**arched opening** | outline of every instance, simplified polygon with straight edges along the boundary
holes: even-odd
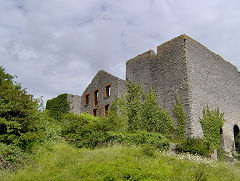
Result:
[[[236,124],[233,128],[234,136],[235,152],[236,150],[239,154],[240,152],[240,141],[239,128]]]

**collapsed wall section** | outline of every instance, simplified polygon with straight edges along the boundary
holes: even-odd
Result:
[[[240,77],[237,68],[228,62],[223,59],[223,58],[207,49],[207,48],[189,37],[186,39],[188,63],[189,75],[189,82],[191,86],[191,91],[192,103],[191,107],[192,117],[191,126],[193,129],[194,136],[197,136],[202,133],[200,131],[199,120],[202,116],[202,111],[207,105],[212,109],[219,107],[220,111],[224,113],[224,118],[228,121],[224,123],[223,132],[225,150],[231,152],[232,146],[234,140],[233,129],[234,125],[238,125],[240,128],[240,115]]]

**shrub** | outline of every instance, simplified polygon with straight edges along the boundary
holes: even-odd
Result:
[[[40,138],[41,134],[40,128],[42,124],[40,120],[41,113],[39,110],[39,99],[33,99],[33,96],[27,93],[26,89],[22,89],[21,85],[14,81],[14,77],[6,73],[2,67],[0,67],[0,142],[8,144],[12,144],[17,145],[24,149],[29,146]]]
[[[137,84],[127,82],[126,86],[127,88],[127,92],[125,97],[126,99],[126,112],[128,120],[128,125],[129,123],[128,130],[130,132],[134,132],[138,130],[142,127],[141,118],[141,101],[143,92],[140,84],[136,85]]]
[[[126,111],[124,106],[126,105],[125,103],[125,99],[122,99],[116,98],[112,104],[108,113],[107,117],[105,118],[106,126],[107,128],[108,126],[108,130],[119,132],[126,132],[128,129],[128,120],[126,116]]]
[[[80,114],[82,115],[78,115],[71,113],[69,113],[65,115],[64,114],[62,122],[63,128],[61,133],[65,138],[68,142],[76,146],[77,147],[82,147],[93,148],[97,146],[104,144],[106,132],[108,129],[102,118],[98,117],[95,117],[86,113]]]
[[[222,152],[221,145],[221,137],[220,130],[222,127],[225,121],[224,117],[223,119],[224,114],[222,113],[220,113],[219,109],[214,110],[210,110],[208,106],[207,107],[207,108],[203,110],[203,116],[200,120],[202,127],[204,135],[204,140],[209,143],[211,148],[216,149],[217,149],[219,157]]]
[[[170,143],[169,145],[169,140],[160,134],[156,133],[150,133],[143,131],[139,131],[135,133],[126,133],[124,134],[122,133],[108,132],[108,134],[106,137],[106,142],[109,143],[120,143],[128,145],[136,145],[143,146],[147,144],[150,145],[156,149],[162,150],[166,150],[169,149]]]
[[[155,147],[148,143],[146,143],[142,148],[143,153],[148,156],[153,157],[155,156],[156,151]]]
[[[162,134],[167,135],[171,134],[174,130],[174,126],[171,117],[168,112],[163,110],[159,108],[158,103],[157,105],[156,94],[151,87],[149,94],[144,94],[140,84],[136,85],[137,84],[127,82],[127,91],[125,95],[121,98],[117,98],[113,103],[111,107],[108,115],[106,119],[108,120],[108,124],[112,126],[112,130],[121,131],[125,132],[125,131],[134,133],[140,130],[151,132],[157,132]]]
[[[0,143],[0,169],[7,169],[14,170],[20,166],[22,166],[24,162],[25,158],[25,154],[24,153],[20,148],[16,146],[11,144],[12,145],[7,145],[3,143]]]
[[[185,137],[186,121],[186,112],[185,114],[183,106],[180,102],[176,94],[176,102],[174,106],[174,113],[177,120],[177,122],[176,133],[178,137],[183,138]]]
[[[211,153],[210,144],[202,139],[198,138],[187,138],[183,143],[179,144],[177,144],[176,149],[179,152],[185,152],[185,153],[187,152],[191,154],[196,154],[200,155],[205,156],[209,155]]]
[[[172,120],[168,112],[161,109],[159,107],[156,100],[156,95],[152,88],[151,88],[149,94],[145,95],[145,99],[143,103],[142,104],[141,114],[142,124],[142,129],[147,131],[150,132],[158,132],[162,134],[167,135],[171,134],[174,129],[173,121]]]

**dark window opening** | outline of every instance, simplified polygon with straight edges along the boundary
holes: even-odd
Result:
[[[105,88],[105,96],[108,97],[111,95],[111,86],[109,85],[108,84]]]
[[[240,153],[240,141],[239,128],[236,124],[233,129],[234,134],[234,138],[235,150],[236,151],[239,153]]]
[[[94,104],[95,106],[98,105],[98,97],[99,95],[98,90],[95,90],[94,93]]]
[[[108,103],[106,106],[105,104],[104,111],[105,116],[107,116],[109,109],[110,105]]]
[[[89,103],[89,94],[85,95],[85,105],[88,105]]]
[[[220,130],[220,145],[223,150],[224,150],[224,142],[223,131],[221,127]]]
[[[97,116],[97,109],[94,109],[93,111],[93,115],[96,116]]]

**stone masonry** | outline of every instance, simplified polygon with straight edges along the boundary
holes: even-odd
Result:
[[[112,103],[115,99],[117,97],[121,97],[125,92],[125,80],[123,80],[108,73],[102,70],[100,70],[95,76],[91,82],[85,90],[82,95],[81,104],[81,112],[87,112],[94,115],[94,111],[96,111],[96,115],[99,116],[105,116]],[[96,90],[98,93],[97,98],[94,94],[94,91],[96,94]],[[97,104],[95,104],[95,103],[96,98],[97,100]]]
[[[174,114],[173,112],[176,93],[184,106],[184,109],[187,114],[187,128],[186,132],[195,137],[202,137],[203,133],[200,122],[200,118],[202,117],[202,111],[207,105],[212,109],[219,108],[221,112],[224,112],[224,117],[226,121],[223,127],[223,141],[222,145],[225,151],[229,152],[232,150],[234,141],[234,126],[240,127],[240,77],[237,68],[196,41],[186,35],[181,35],[157,47],[157,55],[152,49],[126,62],[126,79],[131,82],[141,83],[145,91],[148,91],[150,85],[156,91],[157,99],[159,106],[169,111],[172,117],[174,118]]]
[[[156,54],[152,49],[126,62],[126,80],[130,82],[141,83],[143,90],[148,93],[150,86],[154,89],[156,93],[158,103],[160,107],[168,111],[177,125],[173,110],[177,95],[184,107],[187,117],[187,125],[186,132],[194,137],[202,137],[203,133],[200,122],[202,115],[202,111],[207,105],[212,109],[219,108],[220,112],[224,112],[224,117],[226,121],[222,129],[222,146],[224,150],[230,153],[234,145],[234,128],[240,129],[240,75],[236,67],[231,64],[196,41],[184,34],[158,46]],[[79,113],[87,112],[96,116],[100,115],[105,116],[115,97],[120,97],[126,92],[125,81],[102,70],[100,70],[96,75],[80,97],[68,96],[68,100],[71,102],[70,107],[72,112]]]

